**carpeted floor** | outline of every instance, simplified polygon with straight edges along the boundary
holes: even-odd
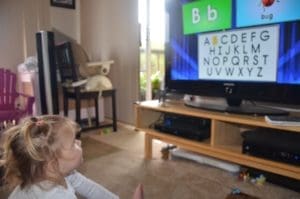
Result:
[[[81,139],[82,143],[82,148],[84,148],[83,152],[83,156],[85,161],[89,161],[111,153],[112,153],[122,150],[116,147],[94,139],[87,136],[86,136]],[[101,150],[98,149],[100,148]]]
[[[131,198],[135,187],[141,182],[144,186],[145,199],[225,199],[233,188],[238,188],[244,193],[263,199],[300,199],[300,193],[295,192],[278,186],[267,183],[261,186],[254,185],[249,182],[242,182],[237,180],[237,176],[225,171],[219,169],[189,161],[179,159],[169,160],[161,160],[160,148],[166,145],[159,142],[155,142],[153,148],[153,160],[146,160],[143,158],[144,148],[144,133],[135,131],[129,126],[119,125],[119,129],[117,133],[112,133],[105,134],[98,130],[83,134],[82,141],[85,162],[78,170],[88,177],[96,181],[118,195],[123,199]],[[7,198],[7,194],[0,187],[0,198]]]
[[[185,160],[178,159],[170,160],[162,160],[160,150],[165,144],[159,142],[155,142],[153,148],[153,160],[144,160],[144,133],[134,131],[132,127],[124,126],[120,126],[118,133],[102,134],[98,131],[91,132],[82,136],[99,141],[99,150],[102,150],[102,143],[115,147],[119,150],[111,150],[107,155],[100,155],[89,160],[87,159],[80,169],[82,173],[98,182],[117,194],[122,198],[131,198],[134,188],[140,183],[144,184],[145,199],[159,198],[170,199],[221,199],[226,198],[233,188],[238,188],[244,193],[263,199],[300,199],[300,193],[292,191],[288,189],[267,183],[261,186],[256,185],[249,182],[242,182],[238,180],[237,176],[225,171],[219,169]]]

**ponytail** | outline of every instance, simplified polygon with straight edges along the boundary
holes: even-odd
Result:
[[[18,185],[22,187],[33,184],[42,180],[49,180],[53,182],[62,182],[63,174],[58,174],[56,178],[47,176],[45,169],[50,161],[58,171],[58,164],[57,160],[62,146],[60,140],[60,139],[65,133],[69,133],[64,129],[69,128],[71,133],[77,130],[76,123],[67,118],[57,115],[45,115],[47,116],[33,117],[26,118],[19,123],[19,125],[12,127],[5,132],[6,138],[5,145],[4,143],[3,165],[5,169],[5,180],[12,188]]]

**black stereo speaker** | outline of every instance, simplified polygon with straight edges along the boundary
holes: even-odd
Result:
[[[159,131],[170,134],[190,139],[200,141],[209,137],[210,137],[210,120],[208,119],[197,118],[179,115],[173,114],[164,114],[161,120],[157,121],[154,125],[154,128]]]
[[[300,165],[300,134],[281,130],[269,129],[260,128],[255,130],[246,131],[242,133],[243,141],[243,147],[242,152],[250,155],[270,159],[274,161],[284,162],[289,164]]]
[[[55,56],[55,52],[54,33],[47,31],[41,31],[36,34],[37,55],[38,59],[38,72],[39,96],[38,96],[40,100],[36,100],[37,110],[38,114],[59,114],[58,96],[57,79],[56,65]]]

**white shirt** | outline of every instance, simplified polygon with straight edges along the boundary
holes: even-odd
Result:
[[[17,186],[11,194],[10,193],[9,199],[41,199],[39,198],[48,199],[54,199],[58,198],[69,199],[77,199],[75,192],[84,197],[88,199],[119,199],[119,197],[106,189],[102,186],[84,176],[76,171],[75,170],[72,174],[66,177],[67,188],[60,185],[55,186],[49,189],[42,187],[49,187],[50,183],[46,181],[41,182],[40,186],[38,185],[33,185],[20,190],[20,186]]]

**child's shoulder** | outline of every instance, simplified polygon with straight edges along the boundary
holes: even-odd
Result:
[[[67,189],[60,185],[56,186],[51,185],[51,187],[42,183],[43,184],[36,185],[32,185],[29,187],[21,189],[20,186],[17,186],[10,195],[8,199],[25,199],[40,198],[47,199],[58,198],[71,199],[75,199],[77,198],[74,190],[69,184]]]

